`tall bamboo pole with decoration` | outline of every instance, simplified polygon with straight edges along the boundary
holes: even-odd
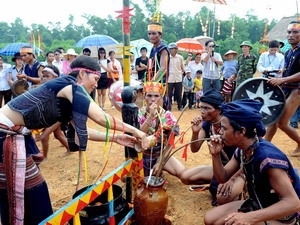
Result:
[[[131,49],[130,42],[130,17],[134,15],[129,13],[134,9],[130,7],[130,0],[123,0],[123,9],[116,12],[121,14],[117,17],[122,19],[123,44],[123,56],[124,78],[124,88],[123,92],[128,92],[127,88],[130,88],[130,54],[131,56],[130,49]],[[138,184],[143,177],[143,171],[141,167],[142,157],[142,153],[137,153],[134,148],[125,147],[125,159],[133,159],[136,165],[133,170],[127,175],[126,180],[126,198],[127,202],[132,202],[132,192],[136,190]],[[136,105],[129,101],[125,103],[122,96],[123,103],[122,112],[123,121],[138,128],[138,124],[133,121],[137,121],[137,113],[138,109]],[[135,96],[125,96],[128,98],[132,97],[133,100]]]

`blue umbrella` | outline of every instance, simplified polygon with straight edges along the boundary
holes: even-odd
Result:
[[[100,35],[94,34],[96,35],[91,35],[83,38],[76,43],[75,47],[83,48],[86,47],[94,46],[101,47],[118,44],[118,41],[117,41],[113,38],[109,36],[105,35]]]
[[[33,47],[34,51],[36,54],[39,53],[43,52],[42,50],[34,46],[33,46],[29,43],[23,43],[19,42],[17,43],[13,43],[9,44],[1,49],[0,51],[0,55],[5,56],[12,56],[16,53],[21,51],[19,50],[24,46],[29,46]]]
[[[280,48],[281,52],[285,53],[287,51],[291,48],[291,46],[286,38],[285,40],[281,41],[285,44],[284,45],[281,49]]]

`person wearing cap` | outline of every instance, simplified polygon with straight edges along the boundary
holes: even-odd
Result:
[[[139,109],[138,116],[138,121],[140,125],[140,130],[143,131],[149,135],[159,135],[156,145],[144,151],[143,152],[143,159],[144,175],[147,176],[151,173],[152,168],[155,175],[158,171],[158,163],[161,152],[162,144],[165,148],[167,140],[169,140],[172,131],[175,136],[179,135],[179,127],[176,123],[177,121],[174,115],[169,111],[162,108],[163,104],[163,96],[165,93],[165,89],[164,85],[158,82],[146,82],[144,84],[143,91],[145,95],[145,106]],[[181,172],[186,168],[173,156],[165,163],[163,169],[173,176],[180,177]],[[163,134],[163,143],[161,143],[161,134]]]
[[[17,76],[18,74],[22,74],[24,71],[24,65],[20,52],[16,52],[18,53],[15,53],[12,59],[12,61],[14,64],[14,65],[7,69],[7,74],[8,82],[11,88],[14,82],[14,81],[18,80]],[[17,96],[12,96],[15,97]]]
[[[168,73],[167,83],[168,87],[167,92],[169,100],[169,110],[171,110],[172,106],[172,99],[174,95],[174,101],[176,101],[178,110],[181,110],[182,90],[182,84],[184,69],[184,60],[182,56],[177,53],[177,47],[176,43],[170,43],[168,46],[170,50],[169,75]]]
[[[148,36],[149,40],[153,45],[152,49],[151,50],[149,58],[151,63],[149,66],[150,66],[149,71],[151,74],[147,74],[149,75],[152,81],[157,81],[165,83],[168,71],[168,68],[170,56],[169,50],[167,45],[161,40],[162,36],[162,28],[163,28],[160,22],[151,21],[149,25],[148,26]]]
[[[90,57],[82,55],[76,58],[70,65],[71,71],[68,76],[63,76],[46,82],[33,89],[31,89],[13,99],[0,109],[0,125],[1,129],[0,136],[0,155],[5,155],[0,160],[0,176],[7,179],[0,179],[0,212],[2,224],[20,224],[38,224],[53,213],[51,202],[46,182],[41,174],[38,165],[43,159],[28,129],[38,129],[52,126],[55,122],[70,123],[74,126],[74,135],[72,140],[75,141],[75,135],[78,145],[78,151],[85,151],[87,148],[88,137],[95,136],[104,141],[112,141],[116,139],[120,139],[123,145],[134,147],[134,143],[141,142],[142,149],[148,149],[149,143],[146,133],[107,114],[90,98],[89,93],[97,87],[97,82],[100,77],[100,67],[97,61]],[[88,119],[90,119],[99,125],[108,129],[129,133],[133,135],[111,135],[97,131],[92,133],[88,133],[87,126]]]
[[[205,42],[205,44],[206,52],[201,55],[202,65],[203,63],[203,91],[204,93],[210,89],[210,88],[214,88],[218,90],[222,89],[221,88],[220,79],[220,74],[218,68],[218,67],[223,65],[223,61],[221,56],[219,53],[215,52],[215,44],[214,40],[210,39]]]
[[[25,64],[25,67],[23,73],[17,75],[18,79],[26,79],[29,86],[30,88],[32,85],[36,85],[40,84],[42,76],[43,76],[42,71],[44,67],[41,63],[37,60],[32,47],[30,46],[24,46],[20,49],[20,53],[23,60]]]
[[[297,217],[300,207],[300,183],[299,176],[295,171],[287,156],[277,147],[271,143],[261,138],[265,133],[265,129],[260,111],[263,103],[258,100],[246,99],[237,100],[227,103],[221,105],[222,118],[221,119],[221,128],[219,133],[211,136],[208,145],[212,158],[213,169],[216,180],[221,183],[227,182],[231,177],[235,173],[242,167],[247,181],[247,195],[250,197],[246,200],[233,201],[214,208],[206,212],[204,216],[204,224],[209,225],[234,224],[275,224],[273,225],[287,224],[291,225],[298,224]],[[236,146],[237,148],[233,156],[228,163],[224,166],[221,160],[223,145]]]
[[[63,74],[60,75],[68,75],[71,71],[71,70],[70,66],[72,62],[78,55],[75,51],[74,49],[68,49],[66,53],[63,54],[64,58],[62,62],[62,68]]]
[[[281,76],[284,68],[284,55],[280,53],[279,52],[279,42],[276,40],[271,40],[268,45],[269,49],[265,52],[260,55],[257,65],[257,70],[261,73],[263,77],[277,77]]]
[[[223,76],[223,81],[222,92],[223,96],[224,94],[225,102],[230,102],[234,86],[233,81],[234,83],[234,79],[237,73],[237,60],[235,59],[238,53],[232,50],[228,50],[224,55],[225,60],[224,63],[221,68],[220,71]]]
[[[181,175],[181,180],[184,184],[191,185],[196,185],[190,187],[194,190],[205,187],[203,184],[210,184],[209,189],[212,196],[211,204],[214,206],[218,204],[223,204],[238,199],[240,194],[243,190],[245,181],[242,173],[238,173],[227,183],[220,185],[213,176],[213,168],[209,165],[203,165],[185,169]],[[190,148],[193,153],[195,153],[199,151],[205,141],[204,139],[209,137],[213,134],[218,134],[221,128],[221,124],[220,121],[222,116],[220,108],[222,103],[224,102],[224,98],[220,91],[216,89],[211,89],[204,93],[200,100],[200,115],[196,117],[191,121],[192,125],[192,134]],[[224,146],[222,155],[221,156],[222,164],[225,165],[233,155],[236,148],[235,146]],[[228,193],[225,191],[229,186],[232,192]]]
[[[188,104],[189,110],[190,108],[191,110],[195,102],[194,84],[194,81],[191,76],[191,70],[188,68],[186,68],[185,71],[185,75],[182,82],[182,85],[184,89],[183,92],[183,96],[181,106],[181,108],[184,108],[188,102]]]
[[[254,54],[250,53],[250,51],[252,48],[252,46],[250,42],[248,41],[243,41],[240,46],[241,50],[242,48],[242,53],[239,55],[237,59],[238,63],[237,74],[232,78],[236,80],[236,87],[244,81],[250,78],[252,78],[256,71],[257,63],[257,58]]]
[[[290,156],[300,157],[300,137],[298,133],[294,128],[289,125],[289,121],[296,112],[300,104],[299,86],[300,84],[300,50],[299,46],[300,40],[300,21],[293,21],[288,25],[287,32],[287,38],[291,47],[285,54],[284,70],[282,76],[283,77],[271,78],[268,81],[268,83],[275,86],[278,85],[282,88],[286,96],[286,101],[284,109],[282,113],[277,122],[272,125],[268,127],[265,139],[271,141],[276,132],[278,127],[288,135],[297,144],[296,149],[292,152]]]

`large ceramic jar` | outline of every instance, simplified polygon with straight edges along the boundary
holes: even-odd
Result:
[[[168,203],[168,195],[164,186],[164,180],[161,178],[156,178],[152,176],[150,177],[145,177],[143,181],[139,186],[136,192],[134,199],[134,220],[136,225],[160,225],[164,224],[164,218],[167,211]]]

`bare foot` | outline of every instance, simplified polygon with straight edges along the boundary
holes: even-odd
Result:
[[[66,157],[72,154],[72,152],[68,151],[67,151],[63,153],[62,157]]]
[[[289,155],[292,157],[300,157],[300,152],[294,152]]]
[[[299,146],[289,155],[292,157],[300,157],[300,146]]]

